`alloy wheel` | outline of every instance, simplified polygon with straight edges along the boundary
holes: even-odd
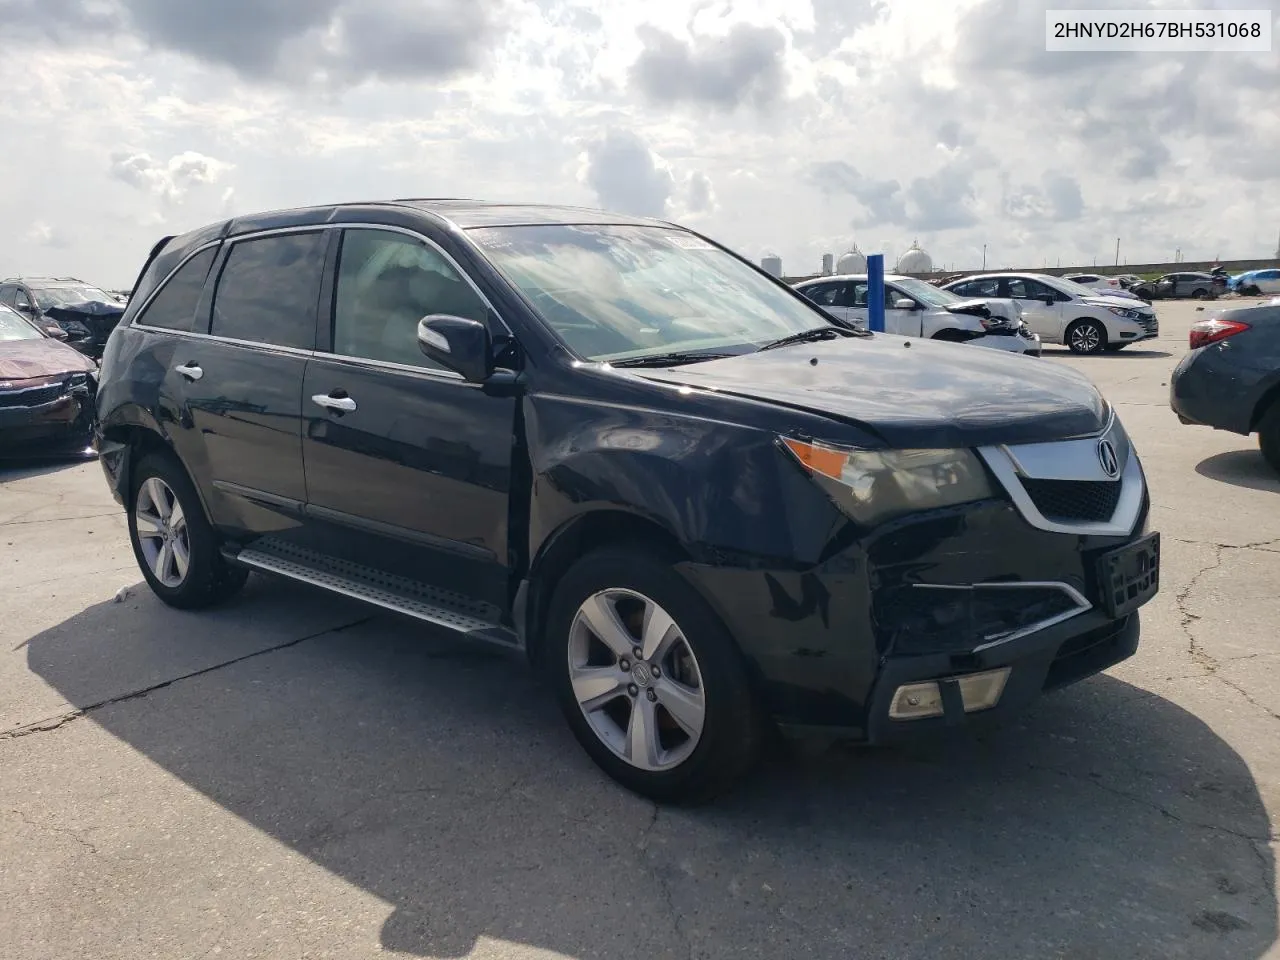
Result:
[[[164,586],[170,588],[180,587],[186,578],[190,563],[190,543],[188,527],[182,506],[172,489],[159,477],[151,476],[138,489],[134,510],[135,527],[142,554],[152,575]]]
[[[639,592],[618,588],[594,593],[581,604],[571,624],[567,665],[575,699],[595,736],[614,753],[637,770],[658,771],[672,769],[689,758],[701,738],[706,715],[704,687],[698,662],[680,627],[662,607]]]
[[[1070,334],[1070,346],[1082,353],[1092,353],[1099,349],[1101,342],[1100,334],[1094,324],[1084,323],[1073,328]]]

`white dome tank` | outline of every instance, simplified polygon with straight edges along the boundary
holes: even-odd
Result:
[[[865,273],[867,269],[867,259],[854,242],[847,252],[841,255],[836,264],[836,273],[840,275]]]
[[[913,241],[912,245],[901,257],[898,261],[896,269],[899,274],[924,274],[933,272],[933,265],[931,257],[919,246],[917,241]]]

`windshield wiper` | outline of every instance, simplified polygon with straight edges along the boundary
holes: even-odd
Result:
[[[761,347],[761,351],[782,347],[790,345],[855,335],[854,333],[841,327],[831,326],[825,326],[799,332],[768,343]]]
[[[650,367],[666,367],[684,364],[722,359],[737,355],[728,353],[716,353],[693,351],[672,352],[628,358],[609,362],[612,366],[621,368]]]

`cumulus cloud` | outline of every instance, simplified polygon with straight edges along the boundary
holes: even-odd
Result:
[[[699,36],[693,41],[687,41],[652,26],[643,26],[637,31],[644,48],[631,68],[630,81],[649,101],[661,104],[693,104],[732,109],[747,104],[757,107],[768,107],[784,96],[787,78],[784,63],[788,41],[778,27],[737,23],[723,36]]]
[[[64,249],[70,246],[70,239],[63,231],[43,221],[34,221],[26,233],[26,239],[29,243],[39,246],[54,249]]]
[[[710,213],[717,208],[717,200],[712,181],[704,172],[696,171],[690,175],[686,190],[685,204],[689,212],[696,214]]]
[[[851,220],[854,227],[903,226],[918,230],[942,231],[972,226],[978,219],[974,207],[973,167],[956,161],[947,163],[930,175],[913,178],[905,188],[897,179],[880,179],[863,175],[856,168],[844,161],[827,161],[810,164],[809,181],[827,194],[852,196],[863,210]]]
[[[193,151],[187,151],[172,157],[166,162],[159,162],[146,153],[118,151],[111,154],[109,172],[112,177],[137,189],[154,195],[165,202],[178,203],[194,188],[214,183],[225,173],[232,169],[231,165]],[[224,195],[224,203],[229,202],[233,193],[229,190]]]
[[[584,155],[580,178],[595,194],[602,207],[637,216],[664,217],[674,186],[674,178],[667,165],[654,153],[640,136],[629,130],[611,129],[601,138],[589,144]]]
[[[441,78],[478,65],[486,49],[505,32],[503,12],[508,0],[218,0],[0,0],[0,19],[11,30],[35,31],[63,42],[88,39],[91,34],[131,35],[150,45],[230,69],[249,80],[326,81],[346,85],[370,78]]]
[[[1072,176],[1050,171],[1042,177],[1040,185],[1024,184],[1011,190],[1006,194],[1002,206],[1003,212],[1012,219],[1024,221],[1055,222],[1065,222],[1079,219],[1084,211],[1084,201],[1079,182]]]

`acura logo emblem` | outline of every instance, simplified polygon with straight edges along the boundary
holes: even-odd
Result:
[[[1118,459],[1114,446],[1109,440],[1104,439],[1099,441],[1097,451],[1099,461],[1104,472],[1108,478],[1114,479],[1119,476],[1120,471]]]

